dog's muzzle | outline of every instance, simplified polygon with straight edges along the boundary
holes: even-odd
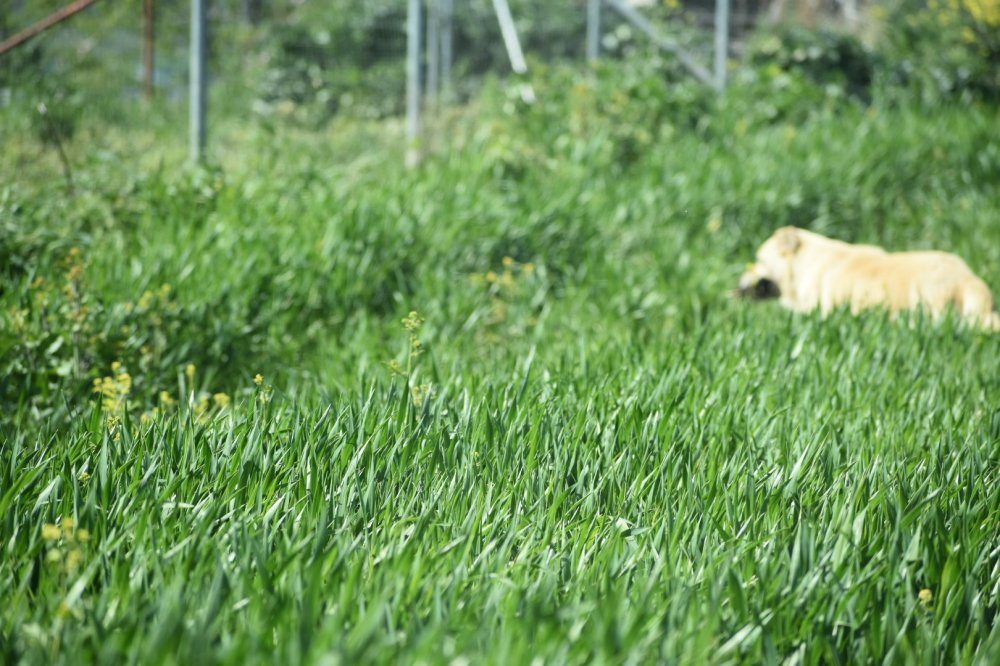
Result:
[[[756,265],[751,265],[748,269],[741,277],[739,283],[739,287],[730,292],[733,297],[739,298],[759,300],[778,298],[780,295],[780,290],[775,282],[758,274]]]

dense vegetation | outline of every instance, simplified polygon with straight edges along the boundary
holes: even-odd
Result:
[[[997,337],[954,322],[839,313],[825,320],[725,296],[756,246],[779,225],[795,224],[852,241],[956,251],[997,290],[1000,285],[1000,141],[990,89],[923,76],[849,38],[794,32],[759,37],[723,99],[682,78],[673,64],[648,54],[587,69],[575,65],[533,66],[538,103],[524,104],[516,86],[494,81],[454,116],[453,140],[414,171],[403,169],[397,123],[339,117],[318,127],[239,115],[218,117],[210,166],[184,167],[179,107],[149,110],[127,100],[111,120],[48,90],[17,88],[0,121],[0,464],[0,663],[305,663],[402,662],[573,663],[995,663],[1000,657],[1000,349]]]

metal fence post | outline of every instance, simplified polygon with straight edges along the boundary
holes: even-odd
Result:
[[[154,0],[144,0],[144,52],[143,56],[144,70],[144,96],[146,100],[152,99],[154,90],[154,80],[155,72],[154,65],[155,11]]]
[[[421,126],[421,81],[420,77],[421,45],[421,0],[408,0],[407,32],[407,134],[406,165],[411,168],[419,163],[419,145]]]
[[[586,56],[588,61],[592,62],[598,59],[600,52],[600,23],[603,0],[588,0],[587,13],[587,25]]]
[[[453,61],[453,17],[454,13],[453,0],[440,0],[440,27],[439,38],[441,42],[440,64],[441,72],[441,83],[442,89],[445,93],[446,103],[451,92],[451,72]]]
[[[507,0],[493,0],[494,9],[499,23],[503,39],[513,71],[518,74],[526,74],[528,70],[514,21]],[[523,83],[521,87],[521,97],[525,103],[535,103],[535,93],[530,83]]]
[[[191,9],[190,79],[190,156],[193,163],[201,162],[206,141],[206,90],[205,67],[205,0],[192,0]]]
[[[715,23],[715,46],[714,79],[715,86],[718,92],[723,92],[726,87],[726,71],[728,52],[729,8],[729,0],[716,0]]]
[[[440,20],[441,15],[440,0],[428,0],[427,9],[426,32],[426,50],[427,54],[426,67],[427,71],[426,86],[426,100],[432,104],[436,101],[440,88],[440,63],[441,59]]]

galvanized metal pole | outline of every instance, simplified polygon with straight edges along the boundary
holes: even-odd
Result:
[[[453,0],[440,0],[440,16],[441,24],[439,37],[441,41],[441,85],[447,102],[451,91],[451,73],[453,61],[453,17],[454,11]]]
[[[588,0],[587,15],[587,27],[586,56],[588,61],[593,62],[598,59],[600,52],[600,22],[601,16],[602,0]]]
[[[143,59],[144,65],[144,96],[147,101],[152,99],[153,95],[155,70],[154,63],[155,9],[154,0],[144,0],[144,55]]]
[[[427,9],[426,33],[427,69],[426,97],[429,103],[435,102],[440,89],[440,57],[441,53],[440,34],[440,0],[428,0]]]
[[[411,168],[419,163],[419,146],[421,127],[421,80],[420,76],[421,44],[421,0],[408,0],[407,39],[408,43],[407,62],[407,136],[406,165]]]
[[[528,70],[512,15],[507,0],[493,0],[494,9],[497,16],[503,38],[513,71],[520,75],[526,74]],[[531,83],[525,82],[520,85],[521,97],[524,102],[530,104],[536,102],[536,97]]]
[[[201,162],[206,142],[206,108],[205,47],[206,41],[205,32],[205,0],[192,0],[191,9],[190,80],[189,98],[190,110],[190,158],[193,163]]]
[[[730,7],[729,0],[716,0],[715,23],[715,46],[714,79],[715,88],[719,93],[724,92],[726,85],[726,72],[728,52],[729,12]]]
[[[492,0],[501,30],[501,34],[513,69],[518,74],[527,73],[527,67],[511,12],[507,0]]]

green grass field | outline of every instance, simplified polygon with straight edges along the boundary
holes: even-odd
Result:
[[[995,289],[1000,289],[1000,139],[996,107],[828,103],[799,116],[741,116],[739,98],[708,111],[697,127],[670,114],[643,83],[616,99],[597,84],[561,84],[555,72],[536,107],[515,106],[488,89],[454,146],[411,173],[401,168],[399,140],[364,153],[369,136],[339,128],[323,136],[220,129],[212,170],[182,167],[184,140],[155,123],[146,130],[87,127],[69,149],[76,182],[68,192],[53,154],[33,142],[13,112],[0,122],[11,159],[0,161],[0,537],[0,662],[7,664],[490,663],[933,664],[1000,663],[1000,338],[949,322],[838,314],[826,320],[725,297],[758,244],[780,225],[795,224],[852,241],[956,251]]]

